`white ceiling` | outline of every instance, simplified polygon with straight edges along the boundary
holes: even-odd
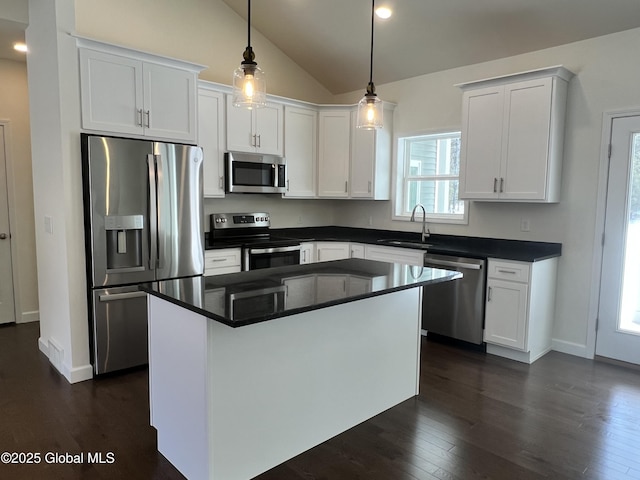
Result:
[[[390,4],[395,13],[389,20],[376,19],[374,39],[374,82],[378,85],[433,72],[515,55],[638,27],[640,23],[640,0],[376,0],[376,6]],[[371,0],[264,0],[252,2],[252,26],[266,37],[334,94],[343,93],[365,88],[369,77]],[[246,20],[247,0],[222,0]],[[260,50],[252,40],[258,64],[268,72],[268,66],[260,63]]]
[[[374,45],[374,82],[378,85],[433,72],[510,56],[634,28],[640,27],[640,0],[376,0],[376,6],[389,4],[395,12],[389,20],[376,19]],[[371,0],[263,0],[252,2],[252,26],[266,37],[334,94],[366,88],[369,72],[370,25]],[[13,51],[13,42],[24,40],[25,24],[0,18],[0,57],[24,61],[24,55]],[[246,20],[247,0],[222,0]],[[258,64],[268,72],[268,65],[260,64],[260,49],[252,40]],[[238,58],[242,55],[243,45],[238,51]]]

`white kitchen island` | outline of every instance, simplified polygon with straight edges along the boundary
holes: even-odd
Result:
[[[149,287],[149,343],[151,423],[158,431],[158,450],[189,479],[247,480],[418,394],[422,287],[430,283],[453,280],[461,275],[456,272],[353,259],[211,277],[160,282]]]

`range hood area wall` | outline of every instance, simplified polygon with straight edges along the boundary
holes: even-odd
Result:
[[[336,224],[335,212],[339,212],[341,207],[345,202],[334,200],[325,200],[311,199],[307,200],[295,199],[283,199],[279,195],[269,194],[227,194],[226,198],[217,199],[205,198],[204,204],[205,220],[212,213],[263,211],[271,213],[271,228],[287,228],[332,225]],[[205,221],[205,229],[209,230],[209,225]]]

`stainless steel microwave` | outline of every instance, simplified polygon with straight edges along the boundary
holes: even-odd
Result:
[[[284,157],[272,155],[236,152],[226,152],[225,158],[226,193],[284,193],[286,189],[286,165]]]

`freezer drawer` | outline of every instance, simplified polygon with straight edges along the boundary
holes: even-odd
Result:
[[[95,374],[100,374],[146,364],[148,363],[147,304],[147,293],[138,290],[137,286],[93,290],[93,365]]]

